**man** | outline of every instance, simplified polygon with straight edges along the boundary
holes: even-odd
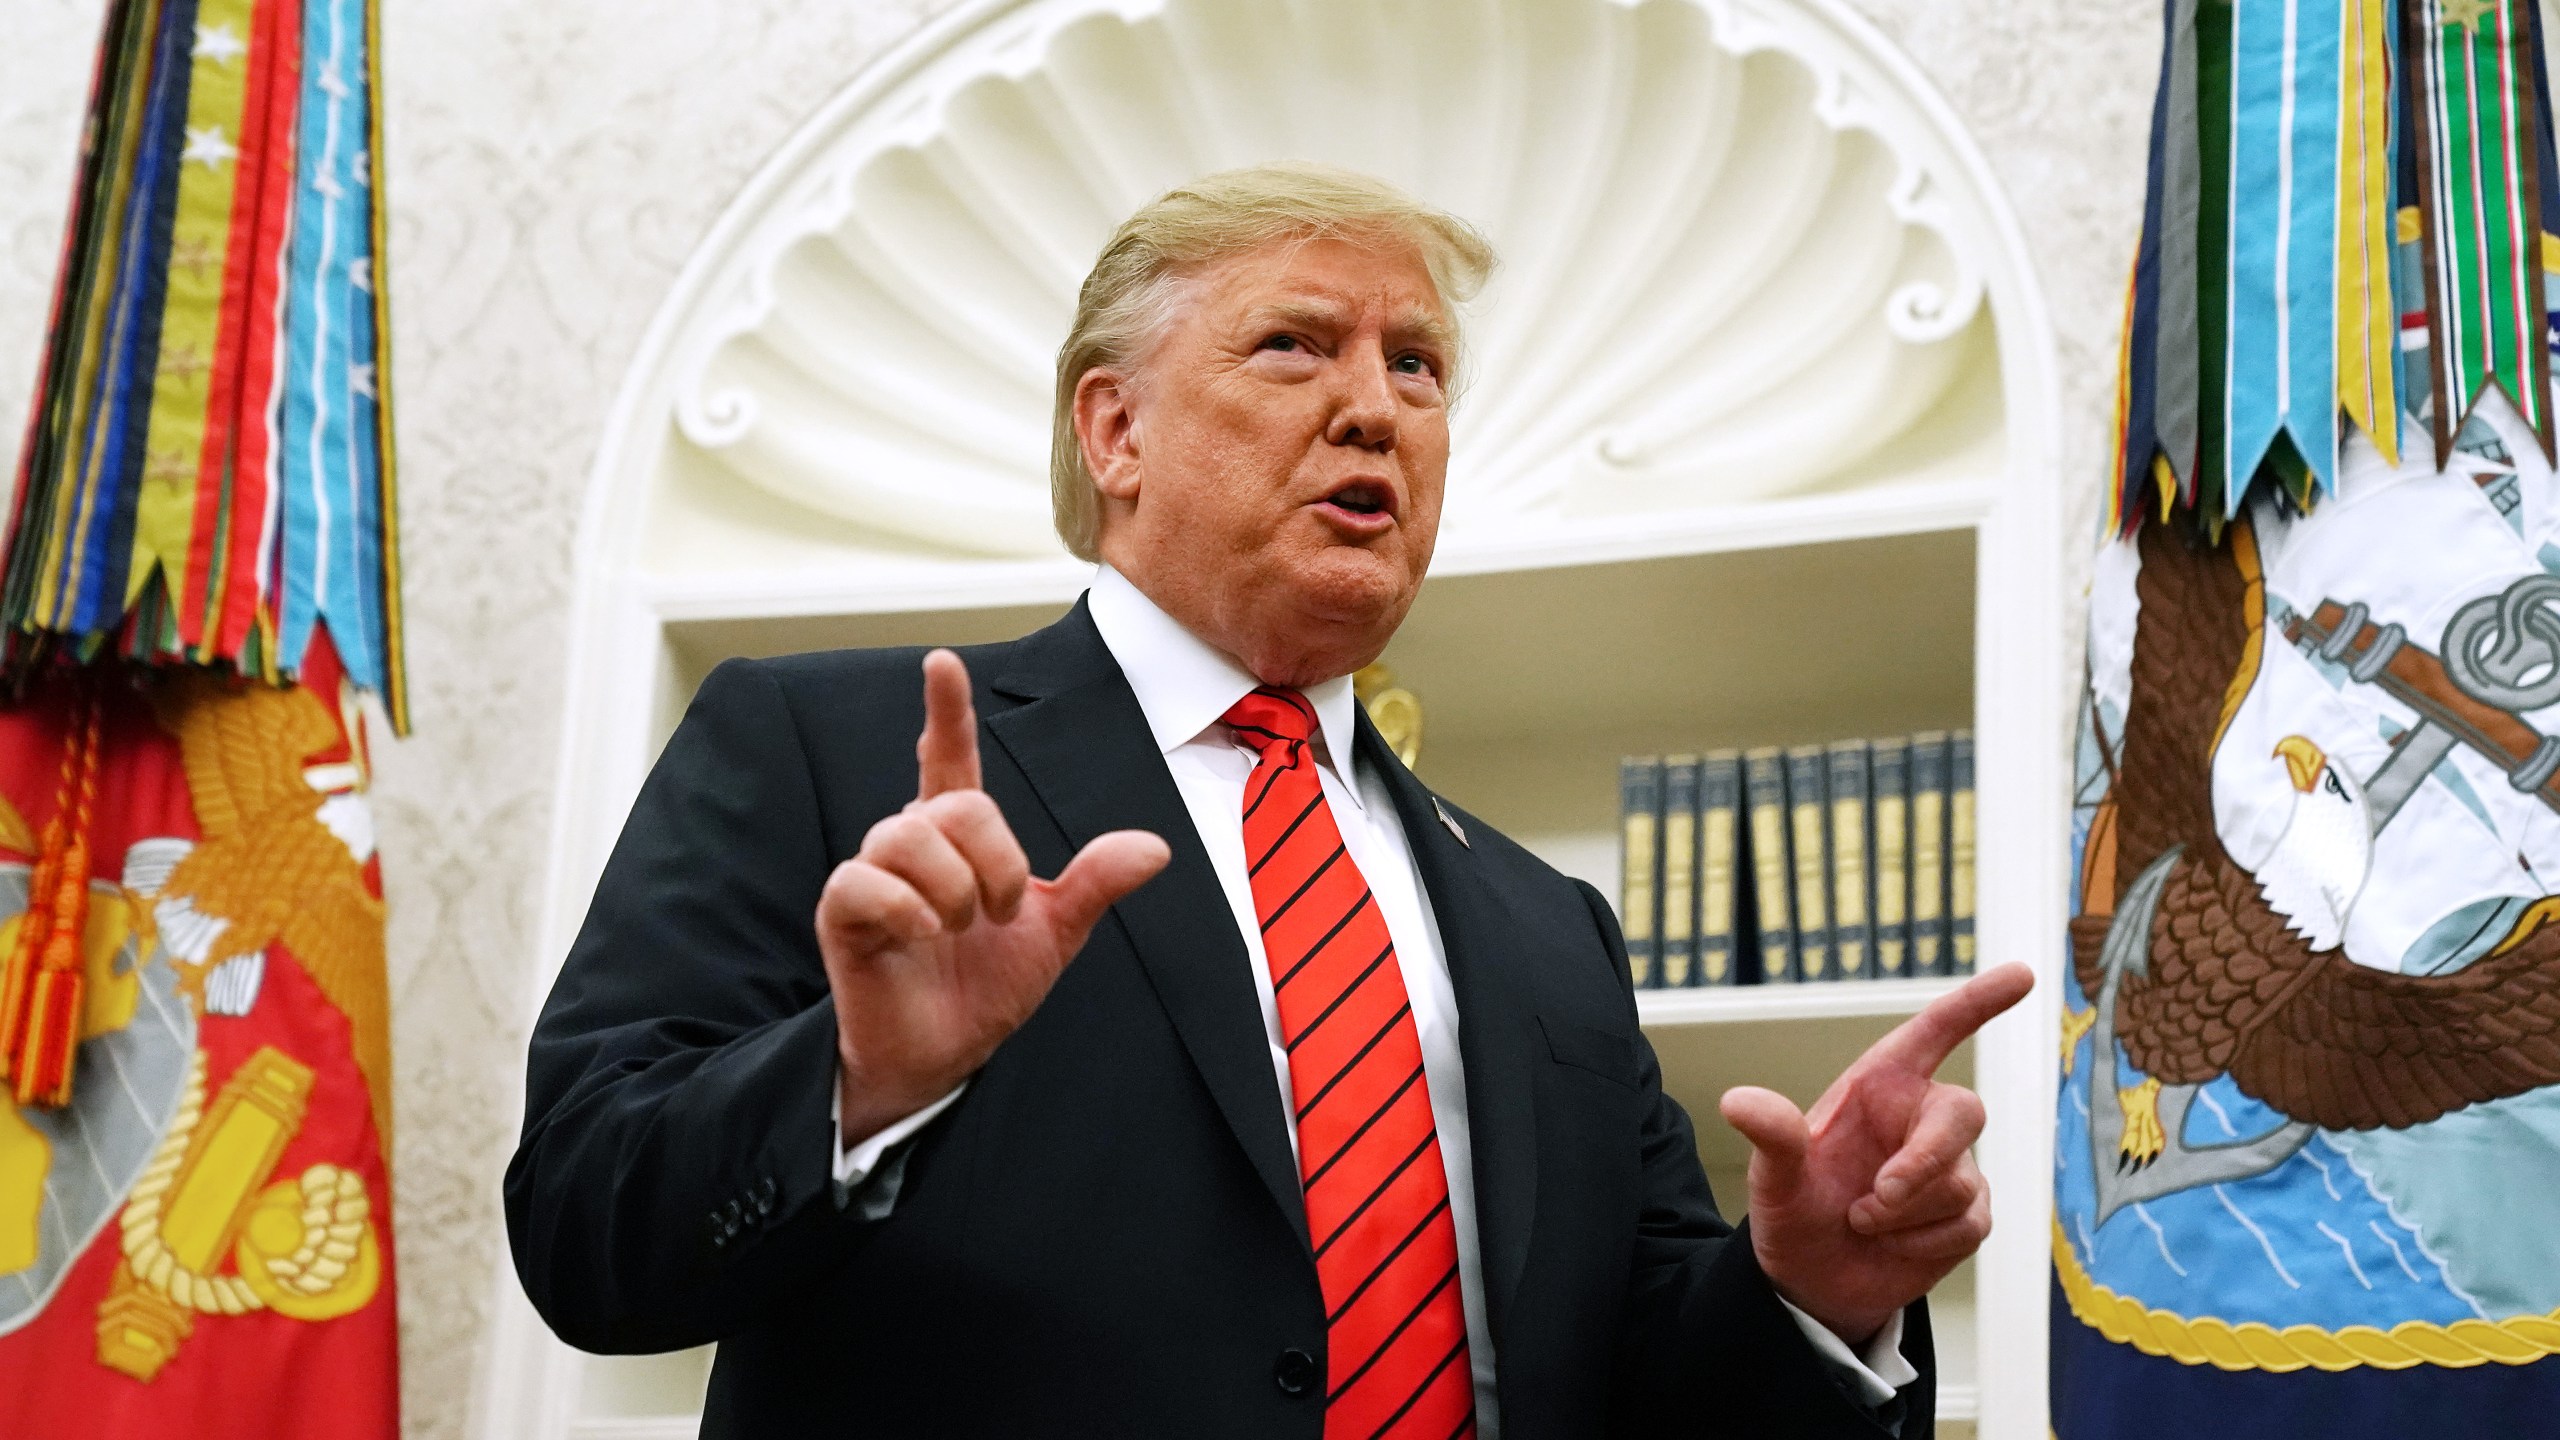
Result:
[[[1933,1407],[1923,1294],[1988,1233],[1976,1097],[1929,1074],[1964,1037],[2027,990],[2023,966],[1987,973],[1886,1038],[1806,1116],[1771,1091],[1736,1089],[1723,1111],[1753,1143],[1749,1225],[1725,1226],[1636,1019],[1621,937],[1607,904],[1417,782],[1357,712],[1347,676],[1381,652],[1419,589],[1437,534],[1459,348],[1455,311],[1492,262],[1471,229],[1363,176],[1297,164],[1218,174],[1160,198],[1121,227],[1087,281],[1059,367],[1055,497],[1068,546],[1103,568],[1067,618],[1019,641],[964,652],[844,652],[721,666],[707,681],[640,796],[532,1042],[527,1129],[506,1184],[511,1241],[528,1294],[563,1338],[596,1351],[649,1351],[718,1341],[707,1435],[1546,1437],[1614,1435],[1927,1436]]]

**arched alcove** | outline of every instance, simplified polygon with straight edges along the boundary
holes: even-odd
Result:
[[[1977,150],[1910,64],[1836,0],[981,0],[931,26],[856,79],[767,162],[688,263],[635,358],[601,447],[580,540],[566,723],[535,1004],[573,935],[626,805],[694,682],[728,654],[1017,634],[1058,613],[1088,578],[1047,530],[1049,372],[1083,272],[1113,224],[1159,190],[1213,168],[1294,155],[1364,168],[1475,220],[1503,254],[1503,269],[1469,314],[1472,379],[1456,420],[1447,523],[1426,595],[1389,656],[1432,715],[1425,775],[1571,872],[1612,879],[1614,796],[1587,783],[1618,752],[1971,723],[1979,735],[1983,954],[2045,962],[2061,913],[2057,412],[2050,331],[2022,240]],[[1977,1382],[1984,1435],[2041,1437],[2048,1012],[1987,1031],[1975,1057],[1995,1119],[1982,1156],[2003,1191],[2003,1230],[1978,1263],[1983,1302],[1941,1342]],[[505,1274],[487,1429],[547,1437],[676,1434],[701,1361],[588,1363],[551,1341]],[[1927,997],[1909,986],[1646,1004],[1667,1068],[1708,1084],[1724,1052],[1818,1065]]]

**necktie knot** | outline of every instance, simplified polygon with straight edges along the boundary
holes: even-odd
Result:
[[[1229,708],[1221,718],[1235,731],[1238,740],[1260,753],[1281,742],[1304,744],[1310,741],[1317,727],[1315,712],[1305,697],[1295,692],[1266,686],[1252,691]]]

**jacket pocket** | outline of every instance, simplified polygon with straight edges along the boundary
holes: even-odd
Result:
[[[1633,1036],[1542,1015],[1537,1017],[1552,1061],[1584,1070],[1626,1088],[1635,1089]]]

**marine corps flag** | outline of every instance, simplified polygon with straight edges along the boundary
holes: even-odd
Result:
[[[2560,1414],[2560,708],[2560,484],[2552,465],[2552,134],[2536,6],[2512,0],[2170,0],[2146,223],[2127,334],[2123,471],[2093,590],[2073,829],[2076,876],[2057,1123],[2051,1402],[2057,1440],[2547,1435]]]
[[[110,0],[34,417],[21,454],[0,593],[0,1397],[0,1436],[390,1439],[398,1433],[388,1020],[380,875],[366,795],[369,764],[360,696],[378,696],[403,729],[376,126],[377,23],[372,0]]]
[[[47,1104],[24,1089],[0,1102],[0,1434],[54,1437],[395,1437],[398,1423],[388,1166],[388,1045],[379,876],[364,793],[368,762],[353,697],[323,648],[294,688],[191,672],[136,686],[118,670],[58,672],[0,721],[0,936],[15,975],[24,961],[77,976],[76,1062],[66,1104]]]

